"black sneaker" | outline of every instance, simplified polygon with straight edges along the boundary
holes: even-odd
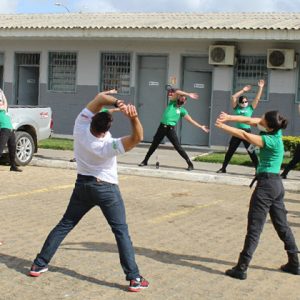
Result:
[[[194,170],[194,168],[193,164],[192,164],[188,165],[188,166],[186,170],[190,171],[193,170]]]
[[[287,175],[283,174],[282,174],[279,176],[283,179],[287,179]]]
[[[230,277],[242,280],[245,280],[247,278],[247,274],[246,271],[241,271],[243,270],[238,269],[235,267],[234,267],[231,269],[226,270],[225,274]]]
[[[29,275],[33,277],[37,277],[41,275],[43,273],[47,271],[48,271],[48,267],[47,266],[41,267],[38,266],[34,264],[33,263],[29,272]]]
[[[144,160],[137,166],[147,166],[148,164],[146,163],[148,162]]]
[[[281,270],[287,273],[289,273],[295,275],[300,275],[300,267],[298,266],[294,266],[288,263],[286,264],[281,266]]]
[[[141,276],[133,280],[130,280],[130,285],[129,283],[128,291],[133,292],[138,292],[143,289],[148,288],[149,284],[149,283],[146,279]]]
[[[22,172],[22,170],[16,166],[11,166],[10,169],[10,171],[18,172]]]
[[[226,169],[220,168],[222,169],[220,169],[215,173],[226,173]]]

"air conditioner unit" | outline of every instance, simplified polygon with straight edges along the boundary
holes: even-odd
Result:
[[[296,66],[295,54],[295,50],[293,49],[267,49],[267,68],[276,69],[294,69]]]
[[[235,46],[221,45],[213,45],[209,46],[209,64],[216,65],[234,65],[235,61]]]

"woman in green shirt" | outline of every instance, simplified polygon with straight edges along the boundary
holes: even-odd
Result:
[[[21,172],[23,171],[19,168],[18,168],[15,162],[16,148],[16,140],[15,135],[11,121],[11,119],[7,112],[7,101],[4,93],[0,88],[0,156],[2,155],[4,148],[7,144],[9,152],[10,164],[11,164],[10,171]]]
[[[249,104],[247,97],[243,94],[251,90],[251,85],[247,85],[241,90],[232,95],[231,100],[231,105],[234,111],[234,115],[241,116],[251,117],[258,104],[262,94],[264,85],[265,84],[264,80],[258,80],[258,90],[256,96],[250,105]],[[226,173],[226,169],[233,155],[239,146],[242,141],[255,167],[257,169],[258,161],[257,157],[254,151],[249,151],[249,147],[250,145],[247,141],[234,136],[232,136],[230,140],[228,149],[225,156],[222,166],[216,173]],[[247,132],[251,132],[251,126],[243,123],[237,122],[235,127],[243,130]]]
[[[282,271],[297,275],[300,275],[298,255],[298,249],[292,232],[287,222],[286,210],[284,203],[284,188],[279,174],[284,152],[284,148],[282,140],[281,129],[285,129],[287,125],[287,120],[276,111],[269,111],[260,118],[255,118],[230,115],[222,112],[217,120],[215,125],[226,132],[258,147],[259,149],[259,162],[256,173],[256,176],[253,182],[257,180],[257,184],[251,198],[249,207],[247,233],[245,238],[244,247],[240,254],[238,262],[236,266],[226,271],[226,275],[239,279],[246,279],[247,275],[246,271],[256,248],[268,214],[269,213],[274,227],[279,237],[284,243],[288,258],[288,263],[280,267]],[[228,121],[239,122],[257,127],[260,131],[259,135],[254,134],[223,124]]]
[[[145,157],[139,166],[143,167],[148,165],[148,160],[158,147],[161,142],[165,136],[170,140],[176,150],[180,155],[186,161],[188,165],[187,170],[190,171],[194,169],[193,163],[191,161],[188,155],[185,151],[181,145],[176,132],[176,126],[179,120],[183,118],[193,125],[208,133],[209,131],[208,127],[199,123],[192,118],[184,107],[188,97],[192,99],[198,99],[198,94],[194,93],[188,93],[174,88],[168,90],[169,101],[168,105],[164,111],[161,120],[160,124],[155,134],[152,142],[147,152]]]

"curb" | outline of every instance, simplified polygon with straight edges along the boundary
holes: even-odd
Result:
[[[118,163],[118,173],[124,175],[131,175],[147,177],[151,177],[162,178],[186,181],[193,181],[205,183],[212,183],[230,185],[249,186],[253,178],[246,177],[241,175],[237,176],[226,174],[212,174],[195,172],[191,172],[176,170],[150,169],[144,169],[139,167],[127,166]],[[31,165],[35,166],[44,167],[59,168],[76,170],[76,163],[63,160],[54,160],[50,159],[32,158]],[[286,191],[296,192],[300,192],[300,183],[294,181],[292,182],[283,180],[283,184]]]

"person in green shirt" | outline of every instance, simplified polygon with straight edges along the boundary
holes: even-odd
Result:
[[[184,107],[188,96],[192,99],[198,99],[198,94],[194,93],[189,93],[176,89],[170,89],[168,95],[170,100],[168,105],[163,113],[162,119],[160,124],[154,137],[151,145],[143,161],[138,166],[144,166],[148,165],[148,161],[151,156],[157,148],[164,137],[166,136],[170,141],[179,154],[184,158],[188,165],[187,170],[193,170],[194,168],[193,164],[185,151],[180,144],[176,131],[175,127],[180,119],[183,118],[195,126],[201,129],[205,132],[209,132],[208,127],[200,124],[193,119],[188,113],[188,112]]]
[[[232,95],[231,100],[231,105],[234,111],[234,115],[242,116],[251,117],[254,110],[257,106],[262,94],[264,85],[265,84],[264,80],[258,80],[258,90],[256,96],[250,105],[249,104],[247,97],[243,95],[246,92],[250,91],[252,87],[249,85],[246,86],[241,90]],[[232,136],[221,168],[216,173],[226,173],[226,169],[233,155],[239,146],[242,141],[256,169],[258,164],[258,160],[255,152],[249,149],[250,144],[246,141],[234,136]],[[235,127],[243,130],[247,132],[251,132],[251,127],[247,124],[237,122]]]
[[[23,171],[19,168],[18,168],[15,162],[16,148],[16,140],[15,135],[9,114],[7,112],[8,107],[6,98],[4,93],[0,88],[0,157],[2,154],[5,146],[7,145],[8,147],[10,162],[11,168],[10,166],[10,171],[21,172]]]
[[[284,149],[281,130],[286,128],[288,121],[276,111],[268,111],[260,118],[255,118],[231,115],[225,113],[221,113],[215,124],[217,127],[230,134],[251,143],[259,148],[259,163],[256,171],[256,175],[250,186],[257,180],[256,187],[251,197],[249,208],[248,217],[247,233],[245,239],[243,250],[241,251],[237,265],[225,272],[228,276],[239,279],[247,279],[247,269],[258,244],[260,236],[266,221],[267,214],[269,213],[273,225],[279,237],[283,241],[288,257],[288,263],[280,267],[282,271],[296,275],[300,275],[300,270],[298,256],[298,250],[294,236],[287,222],[287,213],[284,202],[284,189],[281,178],[279,174],[284,154]],[[225,124],[226,121],[238,122],[257,127],[260,131],[259,135],[246,132],[241,129],[232,127]]]

